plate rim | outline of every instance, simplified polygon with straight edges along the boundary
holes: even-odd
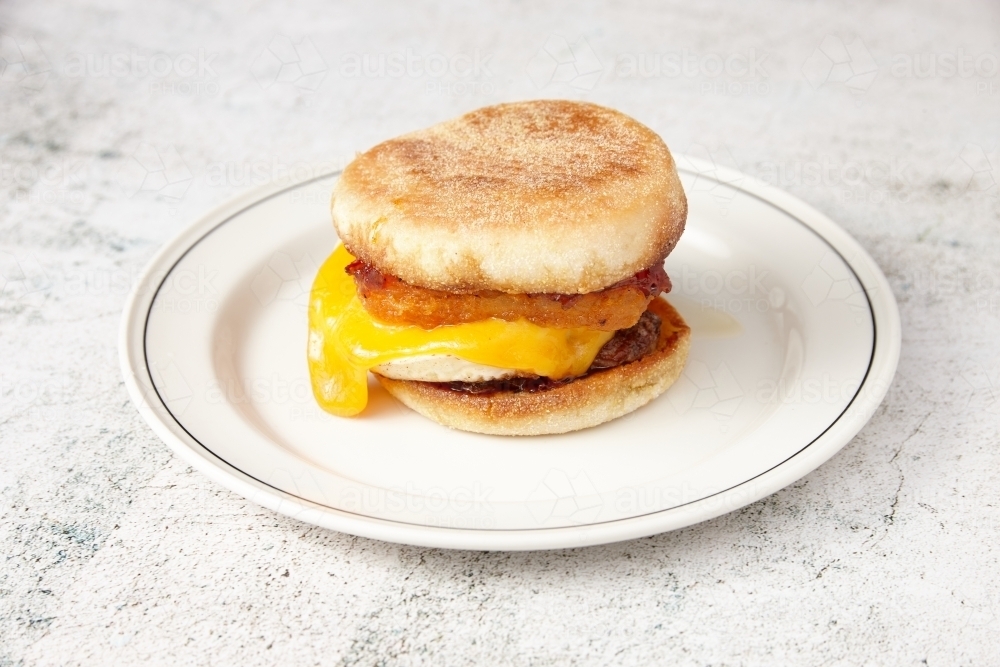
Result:
[[[242,211],[288,191],[338,175],[341,170],[256,187],[234,197],[195,219],[161,247],[146,265],[128,295],[119,328],[119,358],[128,394],[148,426],[184,461],[220,485],[268,509],[305,522],[354,535],[417,546],[485,550],[528,550],[577,547],[609,543],[667,532],[728,513],[774,493],[815,470],[849,443],[870,419],[888,391],[897,369],[901,345],[901,328],[898,307],[885,275],[863,247],[834,221],[796,196],[738,171],[703,160],[678,154],[674,156],[678,169],[699,179],[706,178],[751,196],[796,220],[838,254],[858,281],[867,300],[873,328],[872,352],[866,373],[855,394],[842,411],[819,435],[773,467],[726,489],[685,504],[632,517],[565,527],[515,529],[436,526],[371,517],[314,503],[258,480],[223,459],[192,435],[169,410],[153,383],[146,353],[146,324],[158,291],[173,269],[198,243]],[[826,437],[837,424],[847,424],[847,431],[836,436]],[[187,442],[174,429],[182,431],[191,442]],[[857,272],[863,266],[867,281]]]

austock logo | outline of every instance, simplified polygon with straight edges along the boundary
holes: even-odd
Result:
[[[32,91],[39,91],[44,87],[53,69],[50,62],[35,39],[16,40],[10,35],[0,33],[0,83],[9,84],[14,84],[25,90]]]
[[[22,299],[30,295],[47,291],[51,285],[51,281],[47,273],[34,256],[19,258],[7,252],[0,252],[0,296],[15,299]]]
[[[767,286],[770,270],[763,270],[752,264],[743,269],[732,269],[724,272],[712,269],[694,269],[683,263],[674,273],[674,289],[679,293],[699,303],[703,310],[713,310],[731,313],[766,312],[781,307],[784,302],[784,293],[781,288]]]
[[[714,53],[700,54],[686,50],[670,53],[622,53],[617,56],[615,71],[619,78],[653,78],[657,77],[672,78],[682,77],[691,78],[713,78],[724,76],[735,78],[766,79],[770,75],[765,66],[770,54],[759,53],[753,47],[744,53],[736,52],[725,54]]]
[[[847,43],[837,36],[827,35],[803,64],[801,70],[807,82],[815,89],[834,84],[841,84],[857,96],[863,94],[870,88],[878,73],[878,65],[859,36]]]
[[[150,366],[151,375],[159,397],[162,397],[163,402],[173,415],[178,417],[184,414],[194,397],[194,392],[178,366],[172,361],[166,364],[160,364],[153,362]],[[147,395],[146,399],[151,406],[155,406],[160,402],[155,395]]]
[[[834,378],[827,374],[820,377],[807,377],[788,382],[780,378],[776,379],[765,378],[758,381],[755,392],[755,400],[761,404],[802,404],[813,405],[823,403],[837,405],[842,405],[847,403],[858,394],[859,383]]]
[[[981,364],[974,364],[962,371],[960,377],[971,391],[967,402],[968,406],[984,412],[997,413],[1000,409],[1000,367],[988,368]]]
[[[741,385],[728,365],[724,361],[713,367],[700,360],[690,358],[681,376],[667,394],[668,400],[679,414],[685,414],[693,410],[705,410],[716,416],[720,422],[720,431],[725,432],[728,428],[728,422],[736,413],[744,399],[745,393]]]
[[[63,407],[71,403],[78,403],[93,397],[95,388],[103,388],[119,386],[121,378],[120,374],[110,371],[95,371],[89,374],[86,379],[57,375],[41,377],[36,374],[0,373],[0,420],[11,415],[12,411],[20,413],[32,405],[43,405]]]
[[[710,147],[700,143],[696,143],[689,146],[680,158],[680,165],[695,173],[695,177],[690,191],[707,193],[721,208],[724,215],[728,213],[729,206],[739,193],[745,177],[740,170],[728,146],[714,146]]]
[[[346,53],[341,58],[340,76],[347,78],[361,77],[378,78],[420,78],[424,77],[439,78],[447,76],[459,78],[467,78],[494,77],[489,64],[493,57],[492,53],[484,54],[477,49],[472,53],[459,52],[448,55],[438,52],[422,55],[409,48],[404,52],[376,53]]]
[[[220,91],[217,74],[212,63],[219,54],[200,49],[195,52],[172,54],[162,53],[144,54],[134,50],[127,52],[82,53],[76,52],[69,54],[62,68],[62,74],[69,78],[106,78],[120,80],[150,79],[149,92],[187,96],[203,94],[216,96]]]
[[[964,49],[960,48],[955,52],[935,53],[898,53],[893,56],[890,71],[893,76],[899,78],[951,78],[957,76],[966,79],[974,77],[989,78],[996,76],[1000,67],[1000,58],[994,53],[982,53],[975,55],[967,55]]]
[[[455,97],[467,95],[491,95],[497,90],[492,80],[494,73],[491,69],[492,53],[485,53],[477,49],[471,52],[456,52],[448,54],[437,52],[422,54],[408,47],[405,51],[370,53],[353,52],[342,54],[339,73],[342,78],[405,78],[426,80],[425,94]]]
[[[130,199],[141,192],[158,194],[171,199],[179,200],[184,196],[193,180],[193,174],[172,143],[159,148],[146,142],[139,144],[116,174],[116,179],[125,197]]]
[[[251,66],[251,73],[262,88],[267,89],[277,84],[289,84],[303,91],[312,92],[318,90],[326,76],[328,69],[327,65],[310,39],[306,37],[297,42],[284,35],[275,35],[264,50],[256,57]]]
[[[661,53],[643,53],[633,52],[619,53],[615,59],[614,72],[617,79],[646,79],[657,78],[674,79],[683,78],[698,82],[698,92],[704,94],[735,96],[763,96],[769,93],[767,61],[771,54],[750,48],[745,50],[722,53],[698,53],[687,50]]]
[[[271,184],[289,184],[300,183],[318,178],[341,170],[355,158],[354,154],[345,157],[321,162],[301,161],[287,162],[280,156],[250,160],[232,160],[211,163],[205,168],[204,184],[210,187],[228,187],[245,188]],[[304,193],[297,189],[292,197],[301,197]]]
[[[219,294],[215,282],[219,273],[218,269],[211,269],[204,265],[199,265],[195,268],[173,269],[163,282],[162,292],[163,298],[157,300],[156,308],[168,312],[188,313],[193,312],[215,312],[219,306]]]
[[[707,502],[724,511],[730,511],[751,502],[756,496],[758,490],[752,483],[723,496],[717,494],[725,489],[695,486],[685,481],[664,483],[653,482],[636,486],[626,485],[602,494],[585,471],[579,470],[571,474],[561,469],[550,469],[526,500],[529,510],[537,525],[557,524],[587,525],[597,521],[611,512],[618,516],[634,516],[665,510],[694,502]]]
[[[991,158],[982,146],[970,143],[965,145],[959,155],[948,168],[946,175],[946,182],[954,184],[957,194],[981,192],[988,192],[997,195],[997,179],[1000,175],[1000,154],[994,152]]]
[[[18,256],[8,252],[0,251],[0,296],[6,299],[25,300],[34,295],[50,293],[65,297],[76,298],[84,295],[91,296],[111,295],[122,296],[127,295],[138,278],[141,266],[130,266],[111,269],[73,265],[68,268],[44,267],[33,254]]]
[[[84,77],[121,79],[150,77],[162,79],[172,76],[184,78],[218,78],[212,63],[219,54],[206,52],[203,48],[196,53],[185,53],[177,55],[158,53],[149,56],[133,51],[126,53],[70,53],[63,68],[63,74],[71,78],[80,78]]]
[[[855,324],[860,326],[866,322],[869,311],[867,299],[861,286],[848,267],[835,253],[827,251],[803,281],[801,287],[811,304],[816,307],[828,302],[845,302],[855,317]]]
[[[266,306],[275,301],[291,301],[304,310],[307,306],[312,281],[319,267],[319,263],[306,254],[295,258],[283,251],[274,254],[260,270],[251,283],[251,289],[261,306]]]
[[[583,524],[593,521],[599,514],[603,506],[602,500],[589,476],[582,470],[571,476],[563,470],[551,469],[528,497],[529,510],[538,524],[544,524],[555,518],[564,519],[577,524]]]
[[[884,159],[855,160],[841,161],[822,154],[819,159],[784,162],[765,161],[758,164],[755,176],[760,182],[779,187],[799,186],[812,187],[838,187],[847,191],[852,188],[863,188],[887,191],[900,190],[918,185],[918,175],[912,162],[894,155]]]
[[[38,164],[30,162],[12,163],[0,160],[0,187],[12,189],[11,198],[17,201],[33,203],[58,204],[66,203],[79,204],[83,202],[91,164],[87,160],[76,158],[65,158],[47,163]]]
[[[550,35],[543,46],[528,63],[526,72],[537,89],[543,89],[551,84],[562,83],[578,90],[593,90],[603,74],[603,65],[585,38],[581,37],[572,45],[561,35]]]
[[[495,509],[490,499],[494,489],[476,482],[467,485],[453,488],[433,487],[418,487],[412,481],[405,484],[382,488],[353,485],[341,492],[338,506],[349,511],[368,515],[391,514],[401,514],[420,515],[421,520],[430,525],[448,526],[459,528],[492,528],[495,523]]]

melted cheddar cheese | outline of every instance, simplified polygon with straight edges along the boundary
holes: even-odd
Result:
[[[521,320],[513,322],[491,319],[464,324],[441,326],[427,330],[414,326],[390,325],[374,319],[359,300],[353,278],[344,269],[354,258],[341,244],[322,266],[312,286],[309,309],[308,363],[314,395],[322,408],[336,415],[353,417],[367,405],[367,371],[380,364],[421,355],[450,355],[475,363],[558,379],[583,374],[613,333],[583,328],[564,329],[546,328]]]

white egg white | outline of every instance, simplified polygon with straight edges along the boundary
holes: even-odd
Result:
[[[516,375],[516,370],[501,368],[475,363],[449,355],[421,355],[391,361],[372,368],[374,372],[391,379],[433,382],[476,382],[507,378]]]

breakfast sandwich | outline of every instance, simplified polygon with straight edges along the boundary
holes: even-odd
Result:
[[[332,218],[341,243],[318,272],[310,299],[308,361],[314,394],[321,407],[338,416],[359,414],[367,405],[369,371],[397,399],[422,415],[453,428],[489,434],[526,435],[561,433],[590,427],[627,414],[662,394],[679,376],[687,358],[690,330],[675,309],[660,296],[672,287],[662,264],[683,233],[688,206],[670,152],[657,133],[622,113],[593,104],[561,100],[539,100],[486,107],[429,128],[386,141],[359,155],[345,168],[332,193]]]

